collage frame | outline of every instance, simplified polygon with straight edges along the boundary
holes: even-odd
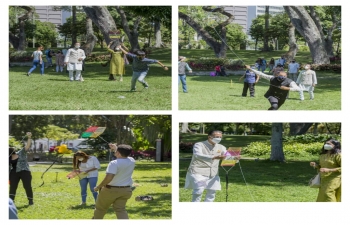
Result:
[[[40,111],[10,110],[7,100],[9,96],[9,91],[3,92],[2,106],[2,121],[6,121],[5,126],[8,122],[8,116],[12,114],[61,115],[77,114],[86,115],[98,114],[117,115],[133,114],[140,115],[161,115],[172,114],[172,147],[173,151],[172,160],[172,218],[168,220],[133,220],[131,224],[151,224],[160,223],[165,224],[194,223],[224,223],[229,222],[233,223],[266,224],[305,224],[316,223],[322,225],[333,223],[338,224],[346,224],[347,219],[346,215],[350,200],[350,195],[345,191],[350,189],[349,167],[345,164],[344,166],[342,202],[335,205],[327,205],[309,202],[305,203],[289,202],[250,202],[246,203],[236,202],[224,203],[220,202],[208,203],[197,203],[179,202],[179,155],[175,153],[179,146],[179,122],[215,122],[220,123],[229,121],[236,122],[319,122],[340,122],[342,126],[342,135],[346,137],[350,135],[350,121],[347,117],[350,112],[346,99],[350,92],[345,85],[350,81],[344,69],[342,78],[341,103],[341,110],[333,111],[329,110],[319,111],[284,111],[276,112],[239,110],[205,110],[199,111],[179,110],[179,91],[181,87],[178,84],[176,63],[179,55],[177,46],[178,38],[178,26],[177,7],[188,4],[188,2],[181,0],[177,2],[155,0],[151,5],[172,5],[172,11],[172,76],[172,110],[152,110],[144,111],[132,110],[118,111],[96,110],[78,111],[68,110],[60,111],[44,110]],[[318,1],[304,1],[296,0],[292,4],[309,5],[315,4],[326,5],[330,3],[324,0]],[[349,12],[350,4],[337,1],[330,4],[341,5],[343,12]],[[0,85],[2,90],[9,90],[8,79]],[[9,208],[3,202],[8,199],[4,196],[1,206],[5,213]],[[350,145],[349,140],[344,139],[342,145],[345,150]],[[342,46],[345,51],[349,50],[349,43],[343,41]],[[2,143],[7,143],[8,132],[4,132]],[[349,37],[349,29],[344,27],[344,37]],[[4,21],[8,20],[5,6],[3,10]],[[131,0],[129,5],[139,5],[139,1]],[[45,222],[41,220],[25,220],[30,223]],[[247,5],[258,4],[258,1],[246,1]],[[343,14],[342,22],[350,19],[348,15]],[[1,217],[3,221],[8,222],[7,213]],[[53,224],[62,222],[62,220],[49,220]],[[77,220],[63,220],[71,225]],[[201,3],[195,0],[194,5],[210,5]],[[103,1],[105,5],[111,5],[113,1]],[[343,53],[342,59],[348,60],[349,56]],[[349,154],[345,151],[344,156],[347,163]],[[230,1],[224,0],[219,2],[227,5]],[[3,170],[8,171],[7,165],[3,163]],[[112,220],[107,220],[103,223],[112,223]],[[64,3],[73,4],[68,1],[63,1],[62,6]],[[95,222],[83,220],[90,224]],[[3,71],[6,76],[9,71]],[[267,1],[272,5],[274,1]],[[333,216],[326,216],[329,212]],[[2,180],[6,179],[3,173]]]

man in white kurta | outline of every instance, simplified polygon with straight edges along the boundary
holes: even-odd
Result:
[[[81,75],[81,73],[83,65],[83,60],[86,58],[84,50],[80,49],[80,43],[75,43],[75,44],[74,48],[70,48],[67,52],[64,61],[65,65],[67,65],[67,70],[69,71],[69,75],[70,81],[73,81],[73,74],[74,70],[76,72],[75,79],[77,81],[83,81]]]
[[[305,70],[302,70],[299,74],[298,78],[296,82],[299,85],[300,89],[299,93],[300,97],[301,102],[302,101],[304,100],[304,96],[303,91],[307,91],[309,92],[310,100],[313,100],[314,98],[314,94],[313,92],[315,87],[317,83],[317,79],[315,71],[311,70],[310,67],[312,67],[308,64],[305,65]]]
[[[215,199],[215,194],[217,190],[221,190],[220,178],[218,174],[219,170],[219,165],[220,159],[224,159],[227,151],[225,147],[219,143],[222,137],[222,131],[211,131],[208,135],[208,140],[206,141],[195,143],[193,149],[193,154],[191,162],[186,175],[185,188],[188,189],[193,189],[192,196],[192,202],[200,202],[204,190],[207,190],[205,200],[205,202],[213,202]]]

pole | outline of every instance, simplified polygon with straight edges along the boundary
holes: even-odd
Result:
[[[226,171],[226,202],[228,202],[228,171]]]

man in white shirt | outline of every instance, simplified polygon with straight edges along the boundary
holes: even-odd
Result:
[[[192,202],[200,202],[203,194],[204,190],[206,190],[205,202],[213,202],[215,199],[215,195],[217,190],[221,190],[220,178],[218,174],[219,170],[219,165],[220,159],[226,158],[225,153],[227,152],[226,147],[218,143],[222,140],[222,131],[215,130],[208,133],[208,140],[202,142],[198,142],[194,144],[193,149],[193,154],[191,162],[186,175],[185,188],[188,189],[193,189],[192,196]]]
[[[296,63],[294,59],[293,59],[289,65],[288,66],[288,72],[289,78],[290,78],[294,81],[298,80],[297,79],[298,71],[299,67],[300,67],[298,63]]]
[[[80,49],[80,43],[75,43],[75,44],[74,48],[70,48],[65,55],[64,64],[67,65],[67,70],[69,71],[69,75],[70,81],[73,81],[73,72],[76,71],[75,80],[78,81],[83,81],[82,77],[81,76],[81,72],[83,68],[83,60],[86,58],[84,50]]]
[[[93,189],[96,191],[100,190],[95,207],[93,219],[102,219],[106,213],[111,204],[112,205],[118,219],[129,219],[128,214],[125,208],[127,200],[131,198],[132,194],[132,190],[131,187],[133,182],[132,177],[135,165],[135,161],[132,157],[128,157],[132,150],[131,146],[122,144],[117,146],[114,144],[109,144],[109,147],[113,150],[115,155],[117,159],[110,162],[106,170],[106,175],[103,181],[97,186]]]

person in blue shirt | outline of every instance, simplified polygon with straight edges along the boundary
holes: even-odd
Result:
[[[244,75],[239,79],[240,82],[243,77],[244,79],[244,85],[242,93],[242,97],[246,97],[247,95],[247,91],[249,87],[250,93],[250,97],[255,97],[255,85],[258,81],[259,80],[259,76],[258,76],[253,72],[249,70],[246,70]]]
[[[184,93],[188,93],[187,89],[186,78],[186,72],[184,71],[188,70],[190,74],[191,72],[192,74],[192,70],[186,62],[185,63],[186,57],[182,56],[179,57],[178,68],[179,82],[179,84],[181,80],[183,91]]]
[[[18,219],[18,216],[17,209],[12,199],[10,197],[9,200],[9,219]]]
[[[145,58],[145,52],[140,50],[136,50],[134,54],[128,52],[123,49],[121,45],[120,45],[116,48],[120,48],[125,55],[130,57],[133,59],[132,66],[133,73],[131,83],[131,90],[129,91],[135,92],[136,90],[136,81],[139,81],[147,90],[149,86],[147,82],[144,80],[148,72],[149,68],[149,64],[152,64],[157,63],[162,66],[164,70],[168,70],[168,68],[159,61],[158,60]]]

